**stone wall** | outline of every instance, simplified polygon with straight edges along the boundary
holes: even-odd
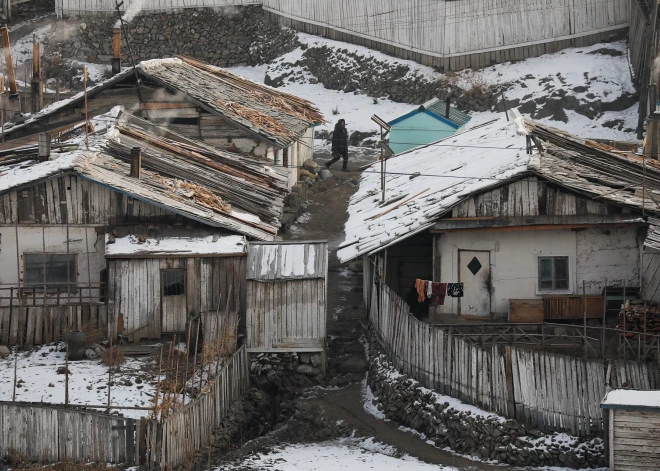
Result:
[[[179,13],[149,14],[135,17],[127,27],[132,52],[138,60],[168,57],[178,54],[188,55],[222,67],[262,64],[297,47],[298,43],[296,33],[268,20],[260,6],[248,6],[244,8],[189,10]],[[110,63],[112,52],[112,32],[117,17],[104,17],[70,18],[56,22],[46,43],[46,55],[55,54],[88,62]],[[130,65],[127,47],[122,39],[123,66]]]
[[[292,394],[306,387],[322,384],[324,380],[321,353],[258,353],[251,356],[250,372],[253,385],[271,394],[286,393]]]
[[[477,409],[423,387],[416,381],[397,372],[383,355],[375,351],[371,358],[368,379],[368,384],[374,396],[373,405],[388,418],[422,434],[440,448],[449,447],[456,452],[486,460],[495,460],[512,465],[525,466],[564,466],[572,468],[601,467],[607,466],[602,439],[596,437],[581,439],[563,434],[546,434],[537,430],[529,429],[520,423],[487,413],[479,414]]]

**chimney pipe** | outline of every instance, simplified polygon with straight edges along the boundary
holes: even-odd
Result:
[[[40,133],[38,137],[38,162],[44,162],[50,160],[51,154],[51,134],[47,133]]]
[[[40,111],[43,105],[43,91],[42,82],[40,76],[40,43],[36,39],[36,34],[33,37],[33,55],[32,70],[31,93],[31,111],[35,113]]]
[[[131,150],[131,158],[130,177],[137,178],[139,179],[141,174],[141,147],[133,147]]]
[[[113,41],[112,39],[113,47],[113,57],[111,61],[111,67],[113,76],[121,72],[121,30],[118,26],[113,29]]]
[[[445,117],[448,118],[449,118],[450,110],[450,99],[448,96],[446,99],[446,108]]]

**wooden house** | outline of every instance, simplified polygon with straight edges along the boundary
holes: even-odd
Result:
[[[87,107],[90,117],[108,112],[115,105],[123,105],[128,112],[185,137],[203,141],[217,148],[248,156],[264,158],[273,165],[288,168],[290,189],[297,181],[302,163],[313,156],[314,126],[323,123],[323,117],[313,103],[278,90],[232,74],[220,68],[186,57],[143,61],[134,69],[128,69],[87,90]],[[20,139],[24,142],[35,141],[39,132],[50,132],[55,137],[84,122],[85,98],[82,92],[68,99],[58,102],[23,120],[6,124],[4,134],[6,140]]]
[[[189,318],[216,308],[220,299],[231,299],[229,309],[244,313],[246,240],[275,240],[288,186],[288,176],[285,170],[190,139],[116,109],[92,119],[93,132],[86,147],[84,134],[52,147],[51,152],[38,158],[37,148],[29,146],[0,152],[0,340],[4,344],[30,344],[56,340],[66,331],[89,323],[112,336],[118,333],[130,333],[131,339],[158,337],[165,332],[181,332]]]
[[[365,270],[372,270],[367,279],[378,275],[398,294],[407,300],[416,279],[463,284],[463,297],[446,297],[443,304],[431,304],[430,314],[488,320],[510,318],[516,321],[538,322],[547,319],[583,318],[586,309],[587,317],[602,319],[604,307],[603,291],[606,286],[627,287],[629,294],[641,288],[646,299],[658,299],[658,258],[650,254],[647,217],[660,212],[660,166],[654,161],[571,135],[516,115],[513,120],[498,119],[437,142],[388,159],[384,202],[381,196],[381,180],[377,168],[363,174],[358,192],[351,199],[345,239],[337,253],[342,262],[366,255]]]
[[[327,308],[327,288],[328,250],[326,241],[310,241],[306,242],[272,243],[258,242],[250,244],[247,265],[247,308],[246,325],[247,347],[249,352],[325,352]]]
[[[660,435],[660,391],[655,390],[649,391],[622,389],[615,389],[608,392],[600,404],[605,413],[607,426],[606,435],[607,450],[609,457],[609,467],[610,471],[641,470],[647,470],[660,469],[660,451],[656,441]]]
[[[469,114],[464,113],[447,103],[434,98],[411,111],[388,122],[391,128],[389,140],[389,145],[395,154],[401,153],[417,147],[443,139],[463,130],[471,118]]]

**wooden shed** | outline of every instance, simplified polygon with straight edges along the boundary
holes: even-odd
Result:
[[[660,469],[660,448],[657,443],[660,438],[660,390],[640,390],[614,389],[607,393],[601,404],[601,408],[605,409],[607,422],[607,439],[609,455],[609,471],[630,470],[655,470]]]
[[[327,243],[323,241],[310,242],[268,243],[250,243],[248,251],[247,272],[246,331],[248,352],[324,352],[325,346],[327,307],[327,281],[328,259]]]
[[[109,329],[111,335],[124,333],[130,341],[137,341],[143,338],[160,338],[162,334],[185,334],[189,320],[209,312],[217,312],[219,305],[240,316],[245,309],[245,284],[246,242],[244,236],[170,237],[145,240],[133,235],[116,239],[114,243],[106,244],[106,257],[108,261],[108,295],[111,314]]]

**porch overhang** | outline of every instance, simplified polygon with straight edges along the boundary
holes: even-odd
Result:
[[[643,219],[624,214],[614,214],[612,215],[566,215],[506,217],[484,217],[450,218],[437,221],[431,229],[432,233],[454,232],[461,231],[502,231],[525,230],[548,230],[577,229],[595,227],[627,227],[633,225],[645,226],[649,224]]]

